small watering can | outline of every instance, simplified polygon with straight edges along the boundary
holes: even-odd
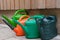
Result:
[[[20,25],[16,24],[18,25],[14,28],[14,32],[15,31],[17,36],[24,36],[25,34],[23,30]],[[22,24],[24,25],[25,21],[30,17],[28,15],[25,15],[21,16],[21,17],[18,21]]]
[[[17,36],[24,36],[25,34],[22,28],[18,25],[16,27],[12,27],[14,26],[10,24],[4,19],[2,19],[4,22],[6,24],[15,32]],[[22,23],[23,25],[24,23],[28,18],[30,16],[26,15],[25,15],[21,16],[21,17],[18,21]]]
[[[18,20],[22,15],[28,15],[28,12],[24,9],[20,9],[19,11],[18,9],[12,17],[12,19]]]
[[[40,36],[39,32],[38,27],[34,18],[31,17],[29,18],[28,19],[25,23],[25,25],[23,25],[19,22],[16,20],[13,21],[15,22],[21,26],[25,33],[27,39],[28,38],[29,39],[40,38]],[[40,16],[36,16],[36,18],[38,17],[42,17]],[[35,16],[34,15],[34,17],[35,17]]]
[[[7,16],[3,15],[1,16],[10,24],[14,27],[16,27],[16,23],[11,19],[10,20]]]
[[[55,37],[56,35],[57,37],[57,33],[56,24],[57,20],[56,16],[50,16],[52,15],[48,16],[43,19],[36,19],[36,22],[39,28],[40,33],[41,35],[41,39],[44,40],[49,40]]]

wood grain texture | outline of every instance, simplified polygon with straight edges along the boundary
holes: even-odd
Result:
[[[31,5],[30,3],[31,7],[30,5],[31,9],[36,9],[37,7],[37,0],[31,0]]]
[[[25,0],[25,9],[30,9],[30,0]]]
[[[21,0],[15,0],[15,9],[19,9],[19,1]]]
[[[60,8],[60,0],[56,0],[56,8]]]
[[[7,0],[4,0],[4,10],[7,10]]]
[[[46,0],[46,8],[55,8],[56,6],[56,0]]]
[[[15,6],[15,2],[14,1],[16,0],[11,0],[11,10],[14,10]]]
[[[24,0],[20,0],[20,9],[24,9]]]
[[[3,4],[4,0],[0,0],[0,10],[3,10],[4,8],[4,2]]]
[[[40,9],[44,9],[45,7],[45,1],[47,0],[37,0],[38,2],[37,1],[38,5],[37,8]]]
[[[7,0],[7,10],[10,10],[11,8],[11,0]]]

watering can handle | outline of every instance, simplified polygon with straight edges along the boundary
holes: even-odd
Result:
[[[15,15],[19,13],[20,12],[27,12],[24,14],[28,14],[28,12],[24,9],[19,9],[21,10],[17,10],[15,13]]]
[[[25,18],[29,18],[29,16],[28,15],[24,15],[18,20],[20,21]]]

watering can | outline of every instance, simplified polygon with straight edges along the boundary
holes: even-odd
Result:
[[[24,9],[20,9],[19,11],[18,9],[12,17],[12,19],[18,20],[22,15],[28,15],[28,12]]]
[[[34,16],[34,17],[33,19],[32,17],[28,18],[28,19],[25,23],[25,25],[23,25],[19,22],[16,20],[13,21],[15,22],[19,25],[21,26],[25,33],[26,37],[26,38],[31,39],[40,38],[40,36],[39,32],[38,27],[34,18],[37,17],[36,18],[44,17],[42,16]]]
[[[14,30],[15,31],[17,36],[24,36],[26,34],[24,32],[20,25],[17,24],[17,26],[14,28]],[[23,15],[23,16],[21,16],[21,18],[18,21],[22,24],[24,25],[25,21],[30,17],[28,15]],[[18,29],[20,30],[17,32]],[[17,29],[17,28],[19,28]]]
[[[14,27],[16,27],[16,23],[11,19],[10,20],[7,16],[3,15],[1,16],[10,24]]]
[[[20,27],[14,27],[10,24],[4,19],[2,19],[4,23],[8,25],[12,31],[13,30],[16,34],[16,36],[19,36],[21,28],[20,30]]]
[[[6,25],[7,24],[16,34],[16,36],[24,36],[25,34],[22,28],[18,25],[16,27],[12,27],[14,26],[10,24],[4,19],[2,19]],[[24,23],[28,18],[30,16],[26,15],[25,15],[21,16],[21,17],[18,21],[22,23],[23,25]]]
[[[57,20],[56,16],[49,15],[51,16],[48,16],[43,19],[36,19],[36,22],[39,28],[40,33],[41,35],[41,39],[44,40],[49,40],[55,37],[56,35],[57,37],[57,33],[56,24]]]

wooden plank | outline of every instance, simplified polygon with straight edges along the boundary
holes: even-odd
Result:
[[[4,0],[0,0],[0,6],[1,8],[0,9],[3,10],[4,8]]]
[[[11,0],[11,10],[14,10],[15,6],[14,8],[15,3],[14,5],[14,0]]]
[[[4,0],[4,10],[7,10],[7,0]]]
[[[37,1],[38,5],[37,8],[40,9],[44,9],[45,7],[45,0],[37,0],[38,2]]]
[[[0,1],[0,11],[1,9],[1,0]]]
[[[7,0],[7,10],[10,10],[11,8],[11,3],[10,5],[11,1],[12,0]]]
[[[56,0],[46,0],[46,8],[55,8],[56,6]]]
[[[32,9],[36,9],[37,7],[37,0],[31,0],[30,3],[31,10]]]
[[[19,0],[15,0],[15,9],[19,9]]]
[[[20,0],[20,9],[24,9],[24,1],[26,0]]]
[[[60,8],[60,0],[56,0],[56,8]]]
[[[30,9],[30,0],[25,0],[25,9]]]

